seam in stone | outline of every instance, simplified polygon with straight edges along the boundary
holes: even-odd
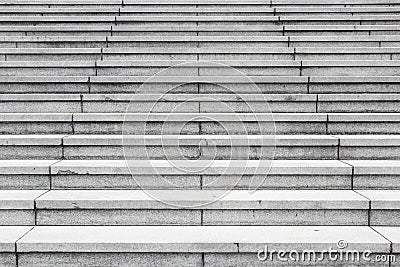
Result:
[[[95,76],[98,76],[98,70],[97,67],[98,69],[97,60],[94,61],[95,69]]]
[[[60,160],[59,160],[55,162],[54,163],[49,165],[49,176],[50,180],[49,184],[50,190],[53,188],[52,185],[52,176],[51,172],[52,166],[63,161],[62,159]]]
[[[81,113],[84,113],[83,104],[83,95],[82,94],[78,95],[80,96],[80,109]]]
[[[355,167],[349,163],[343,160],[338,159],[340,160],[339,161],[347,165],[352,167],[351,182],[351,190],[354,190],[354,171]]]
[[[34,226],[33,225],[31,229],[30,229],[15,241],[15,249],[16,263],[16,267],[18,267],[18,257],[17,242],[19,241],[24,237],[36,227]]]
[[[371,229],[379,235],[390,243],[389,251],[389,255],[393,255],[393,242],[381,233],[374,228],[374,226],[369,226],[370,230]],[[391,262],[389,260],[389,267],[391,266]]]
[[[293,60],[296,61],[296,56],[297,50],[296,52],[296,47],[294,47],[293,52],[293,56],[294,56]]]
[[[65,149],[64,142],[64,138],[72,136],[73,135],[66,135],[62,137],[61,140],[62,155],[62,159],[65,159]]]
[[[337,154],[337,159],[340,160],[340,153],[341,141],[340,137],[337,137],[338,139]]]
[[[329,133],[329,128],[328,130],[329,124],[329,114],[326,114],[325,129],[325,134],[328,135]]]
[[[300,75],[302,78],[303,74],[302,76],[303,72],[302,74],[303,70],[303,62],[304,61],[300,60]]]
[[[91,79],[89,75],[87,83],[88,85],[88,92],[90,95],[91,91]]]
[[[72,130],[72,134],[75,134],[75,130],[74,119],[74,115],[75,115],[73,112],[72,117],[71,124]]]
[[[51,191],[49,188],[48,190],[35,198],[34,198],[33,202],[34,206],[34,225],[37,226],[37,210],[38,212],[36,200],[42,196],[46,194]]]
[[[372,204],[372,200],[366,196],[362,194],[356,190],[352,190],[352,191],[365,198],[369,201],[368,214],[368,226],[371,226],[371,218]]]

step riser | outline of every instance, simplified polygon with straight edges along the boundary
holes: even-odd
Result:
[[[0,225],[12,226],[13,225],[35,225],[35,211],[33,210],[15,210],[9,209],[11,210],[0,210]],[[0,257],[0,262],[1,260],[1,255]]]
[[[198,74],[201,76],[232,76],[232,70],[224,68],[184,68],[176,67],[170,70],[166,73],[161,73],[166,67],[125,67],[121,68],[117,67],[102,68],[68,67],[41,67],[33,68],[20,67],[16,68],[0,67],[0,76],[83,76],[81,75],[93,76],[97,75],[102,76],[150,76],[158,74],[160,76],[180,75],[189,76],[195,76]],[[256,76],[346,76],[400,76],[400,67],[393,66],[391,67],[360,67],[358,66],[350,67],[263,67],[234,67],[245,75]]]
[[[4,160],[13,159],[102,159],[119,160],[124,159],[123,147],[119,146],[66,146],[62,148],[61,146],[0,146],[0,159]],[[275,150],[274,159],[294,159],[303,160],[314,159],[367,160],[400,160],[400,147],[378,147],[374,146],[368,147],[289,147],[276,146]],[[218,160],[223,159],[256,159],[265,158],[269,159],[270,157],[260,157],[261,153],[261,147],[252,147],[249,154],[247,147],[218,147],[216,152],[213,148],[203,148],[200,150],[196,147],[183,147],[179,149],[174,147],[149,147],[147,150],[151,159],[206,159],[204,160],[214,159]],[[148,159],[140,154],[136,154],[132,159]],[[129,151],[143,151],[143,148],[129,148]],[[265,148],[263,148],[263,155],[265,155]]]
[[[162,122],[136,123],[126,122],[124,128],[124,134],[188,134],[228,134],[259,134],[262,132],[264,134],[400,134],[400,123],[392,122],[360,122],[332,123],[320,122],[275,122],[276,129],[274,132],[272,123],[235,123],[233,122],[223,123],[224,128],[214,123],[188,123],[182,130],[182,123],[169,123],[165,126]],[[76,122],[72,124],[71,122],[4,122],[0,124],[0,133],[5,134],[122,134],[122,122]]]
[[[139,29],[135,30],[128,30],[124,31],[120,30],[106,31],[74,31],[70,30],[62,31],[51,30],[47,31],[39,31],[41,30],[34,31],[30,30],[22,31],[0,31],[0,36],[39,36],[43,37],[48,36],[68,36],[73,37],[84,36],[88,37],[93,36],[169,36],[344,36],[354,36],[383,35],[399,35],[400,31],[387,31],[381,30],[359,31],[284,31],[286,32],[278,31],[236,31],[232,30],[226,31],[216,30],[211,32],[202,30],[203,31],[165,31],[161,30],[147,31],[142,31]],[[343,42],[344,45],[349,42]],[[324,46],[330,46],[329,44]],[[346,46],[352,46],[351,44]]]
[[[0,48],[14,48],[17,46],[21,48],[93,48],[106,47],[106,43],[93,41],[91,42],[39,42],[14,42],[0,41]],[[366,42],[331,42],[325,41],[327,42],[290,42],[289,46],[292,47],[379,47],[381,42],[382,47],[396,47],[400,46],[400,42],[395,41],[387,42],[384,41],[380,42],[376,41]],[[196,42],[167,42],[163,43],[155,42],[135,42],[109,42],[107,47],[147,47],[170,48],[181,48],[186,49],[198,47],[198,43]],[[201,42],[199,46],[207,48],[229,48],[231,47],[244,48],[280,47],[288,47],[288,42],[254,42],[236,42],[229,43],[225,42]]]
[[[100,83],[91,83],[89,88],[89,82],[81,83],[83,82],[55,83],[50,82],[42,83],[23,83],[19,82],[11,83],[6,83],[2,82],[0,85],[0,93],[89,93],[89,89],[91,93],[131,93],[137,91],[140,87],[142,83]],[[319,94],[330,93],[398,93],[399,83],[342,83],[309,84],[309,93],[315,93]],[[264,93],[307,94],[308,92],[307,83],[270,84],[256,83],[257,87]],[[220,87],[204,84],[190,84],[178,87],[176,90],[171,90],[172,93],[230,93]],[[224,84],[228,88],[234,88],[236,93],[254,93],[254,88],[248,85],[230,84]],[[151,93],[161,93],[165,92],[165,88],[174,88],[175,84],[153,84]]]
[[[4,20],[0,21],[0,26],[55,26],[78,27],[82,25],[89,25],[98,27],[101,26],[118,26],[122,25],[126,27],[175,27],[179,26],[190,27],[202,26],[200,27],[239,26],[279,26],[284,25],[289,26],[300,25],[298,26],[315,25],[331,26],[334,25],[400,25],[400,20],[374,20],[376,21],[368,20],[351,20],[341,19],[335,20],[333,16],[332,19],[311,20],[299,21],[293,20],[280,22],[276,21],[258,21],[253,19],[245,20],[236,20],[231,18],[238,15],[224,16],[232,20],[224,19],[217,21],[213,21],[211,18],[210,21],[199,20],[198,22],[192,20],[158,21],[135,21],[101,22],[101,18],[97,21],[90,20],[81,22],[77,21],[69,21],[61,19],[52,21],[29,21],[27,20],[11,21]],[[36,16],[39,18],[47,18],[44,16]],[[267,15],[266,17],[277,18]],[[213,16],[204,16],[207,18]],[[19,18],[16,15],[15,18]]]
[[[56,55],[50,54],[0,54],[0,61],[83,61],[108,60],[112,61],[129,60],[150,60],[154,61],[165,60],[180,60],[195,61],[198,59],[203,61],[224,60],[239,60],[243,61],[248,60],[295,60],[364,60],[399,60],[400,54],[396,53],[377,53],[359,54],[355,53],[351,54],[333,54],[329,53],[321,54],[305,54],[297,53],[295,54],[287,52],[289,53],[280,53],[276,54],[272,53],[264,54],[260,53],[242,54],[189,54],[170,53],[156,54],[149,53],[143,54],[88,54],[60,54]],[[61,69],[49,70],[49,74],[53,71],[57,71],[55,75],[61,75]],[[109,75],[107,71],[100,68],[105,74],[99,73],[99,75]],[[124,70],[118,69],[118,71],[123,72]]]
[[[171,210],[167,209],[163,210],[100,210],[96,209],[92,210],[39,210],[35,211],[31,210],[1,210],[0,214],[2,218],[0,225],[38,225],[42,226],[49,225],[368,225],[368,211],[364,210],[251,210]],[[398,211],[373,211],[371,215],[373,219],[371,225],[396,225],[396,218],[398,218]],[[391,221],[387,221],[390,217]]]
[[[51,180],[49,175],[0,175],[1,186],[0,189],[7,190],[14,189],[18,190],[23,189],[50,189],[50,179],[52,189],[155,189],[178,189],[168,184],[162,184],[159,177],[143,176],[134,176],[140,181],[141,187],[138,187],[136,183],[130,175],[52,175]],[[400,176],[390,175],[369,175],[355,175],[353,182],[351,176],[332,175],[286,176],[269,175],[267,180],[259,189],[286,189],[290,190],[311,189],[341,189],[339,190],[352,189],[353,183],[354,189],[372,189],[374,190],[399,189]],[[180,177],[175,176],[166,178],[176,184],[180,184],[186,189],[201,189],[201,177],[197,176],[186,176]],[[220,178],[218,182],[206,188],[213,189],[231,189],[232,179],[240,179],[232,176]],[[235,189],[247,190],[251,177],[244,177],[242,183],[241,181]],[[216,177],[208,176],[203,176],[203,183],[209,183],[216,180]]]
[[[223,177],[206,175],[201,176],[191,175],[172,176],[164,175],[166,182],[158,176],[138,175],[133,179],[131,175],[51,175],[38,175],[34,174],[24,175],[6,175],[2,174],[0,177],[1,184],[0,189],[7,190],[14,189],[18,190],[23,189],[29,190],[34,189],[133,189],[177,189],[177,187],[172,187],[170,183],[180,186],[185,189],[232,189],[232,181],[238,181],[241,176],[230,176],[228,175]],[[260,189],[286,189],[290,190],[309,189],[351,189],[352,183],[352,177],[348,175],[268,175],[268,179],[263,183]],[[361,176],[354,179],[354,187],[358,189],[395,189],[400,187],[398,185],[400,180],[399,176],[393,177],[389,180],[381,176],[369,176],[367,180]],[[252,177],[248,176],[244,176],[235,189],[243,190],[247,190]],[[202,186],[202,184],[209,184],[213,183],[207,187]],[[141,186],[138,186],[135,180],[139,182]]]
[[[49,267],[57,267],[63,264],[67,264],[74,261],[78,261],[86,266],[109,267],[134,266],[146,267],[161,266],[166,266],[209,267],[232,266],[255,267],[264,267],[269,261],[265,262],[258,260],[256,252],[250,253],[159,253],[68,253],[33,253],[18,253],[18,266],[27,267],[41,266],[45,265]],[[377,266],[377,263],[367,262],[361,259],[358,266],[372,267]],[[332,266],[332,261],[327,260],[319,261],[319,266],[325,267]],[[275,266],[284,266],[284,264],[275,259]],[[372,253],[370,257],[375,259],[376,254]],[[317,253],[316,258],[321,257],[321,253]],[[383,264],[379,266],[389,266],[389,263]],[[304,263],[307,264],[312,264],[312,261]],[[347,264],[344,261],[338,264]]]
[[[69,9],[63,12],[61,9],[57,10],[49,10],[43,9],[35,11],[36,10],[28,10],[22,9],[17,13],[15,9],[9,10],[5,9],[0,11],[0,16],[15,16],[19,17],[32,16],[63,16],[67,17],[72,16],[127,16],[131,17],[134,16],[209,16],[274,16],[274,11],[265,11],[253,9],[253,10],[239,10],[229,9],[225,10],[211,9],[207,11],[200,9],[193,9],[183,12],[179,9],[172,9],[168,11],[160,10],[161,11],[153,10],[149,11],[137,10],[127,11],[122,9],[121,12],[116,11],[106,10],[97,12],[86,9],[77,10]],[[356,16],[373,16],[394,15],[399,9],[393,9],[393,11],[382,12],[378,10],[376,12],[372,11],[352,10],[344,11],[328,11],[312,12],[312,10],[308,11],[288,12],[275,12],[276,16],[331,16],[331,18],[335,18],[337,16],[352,16],[353,14]]]
[[[0,146],[0,159],[60,159],[64,157],[66,159],[124,159],[123,147],[119,146],[113,146],[68,146],[63,148],[55,146]],[[267,148],[262,149],[262,155],[260,147],[253,147],[249,149],[246,147],[218,147],[216,152],[213,148],[203,148],[200,150],[196,147],[183,147],[179,148],[171,147],[148,147],[147,150],[151,159],[206,159],[249,159],[270,158],[266,153]],[[337,159],[338,147],[276,147],[274,159]],[[133,159],[147,159],[146,155],[137,154],[131,154],[135,151],[142,152],[145,148],[133,147],[128,150],[131,155],[135,155]],[[371,156],[371,151],[375,151],[376,148],[363,149],[368,152],[364,158],[376,158],[375,154]],[[389,159],[400,159],[393,151],[391,155],[381,156]],[[344,159],[351,159],[351,156],[341,157]],[[379,149],[385,151],[390,149]]]
[[[37,214],[37,225],[368,225],[368,212],[361,210],[202,210],[100,210],[82,210],[78,211],[70,210],[39,210]]]

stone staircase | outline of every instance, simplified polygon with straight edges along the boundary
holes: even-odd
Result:
[[[289,266],[400,266],[400,74],[400,0],[94,0],[0,0],[0,266],[52,266],[225,267]],[[312,251],[320,257],[328,250],[368,252],[372,256],[355,261],[324,258],[320,260],[260,260],[265,247],[270,251]]]

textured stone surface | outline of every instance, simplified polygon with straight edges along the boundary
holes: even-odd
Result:
[[[288,244],[292,249],[304,249],[304,246],[320,251],[337,244],[338,240],[347,240],[349,249],[370,250],[374,252],[389,252],[389,242],[371,229],[367,227],[336,227],[308,226],[298,227],[260,226],[256,227],[236,226],[223,226],[149,227],[144,226],[120,227],[92,227],[44,226],[35,228],[17,242],[17,251],[22,252],[34,251],[39,252],[139,252],[157,251],[162,252],[230,252],[255,252],[263,248],[264,244],[268,244],[273,248],[287,248]],[[101,247],[97,243],[102,243]]]
[[[86,266],[95,267],[103,266],[105,267],[138,266],[142,267],[165,266],[175,266],[202,267],[202,258],[200,253],[120,253],[19,253],[18,261],[20,266],[32,267],[40,265],[41,266],[66,266],[70,265],[82,267]]]
[[[0,226],[1,239],[0,242],[0,251],[3,252],[15,253],[16,249],[15,242],[19,239],[29,231],[33,228],[29,226]]]

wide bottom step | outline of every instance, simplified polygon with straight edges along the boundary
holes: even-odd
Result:
[[[18,266],[103,266],[208,266],[289,266],[309,266],[316,263],[312,256],[318,256],[318,266],[348,266],[350,260],[352,266],[389,266],[389,261],[394,261],[398,253],[398,245],[400,234],[400,228],[382,228],[330,226],[170,226],[154,227],[139,226],[127,227],[107,227],[103,226],[93,227],[50,226],[46,227],[36,227],[28,232],[29,228],[1,227],[0,233],[7,233],[7,239],[3,241],[1,257],[9,259],[18,254]],[[348,255],[348,251],[356,251],[355,255],[360,254],[360,259],[332,260],[326,251],[330,249],[340,251],[331,255]],[[311,260],[296,261],[289,257],[289,251],[294,251],[291,255],[306,253],[311,256]],[[276,257],[279,250],[285,251],[282,262]],[[266,255],[274,257],[274,261],[265,259]],[[390,241],[394,243],[392,255]],[[381,258],[382,262],[377,263],[376,260]]]

